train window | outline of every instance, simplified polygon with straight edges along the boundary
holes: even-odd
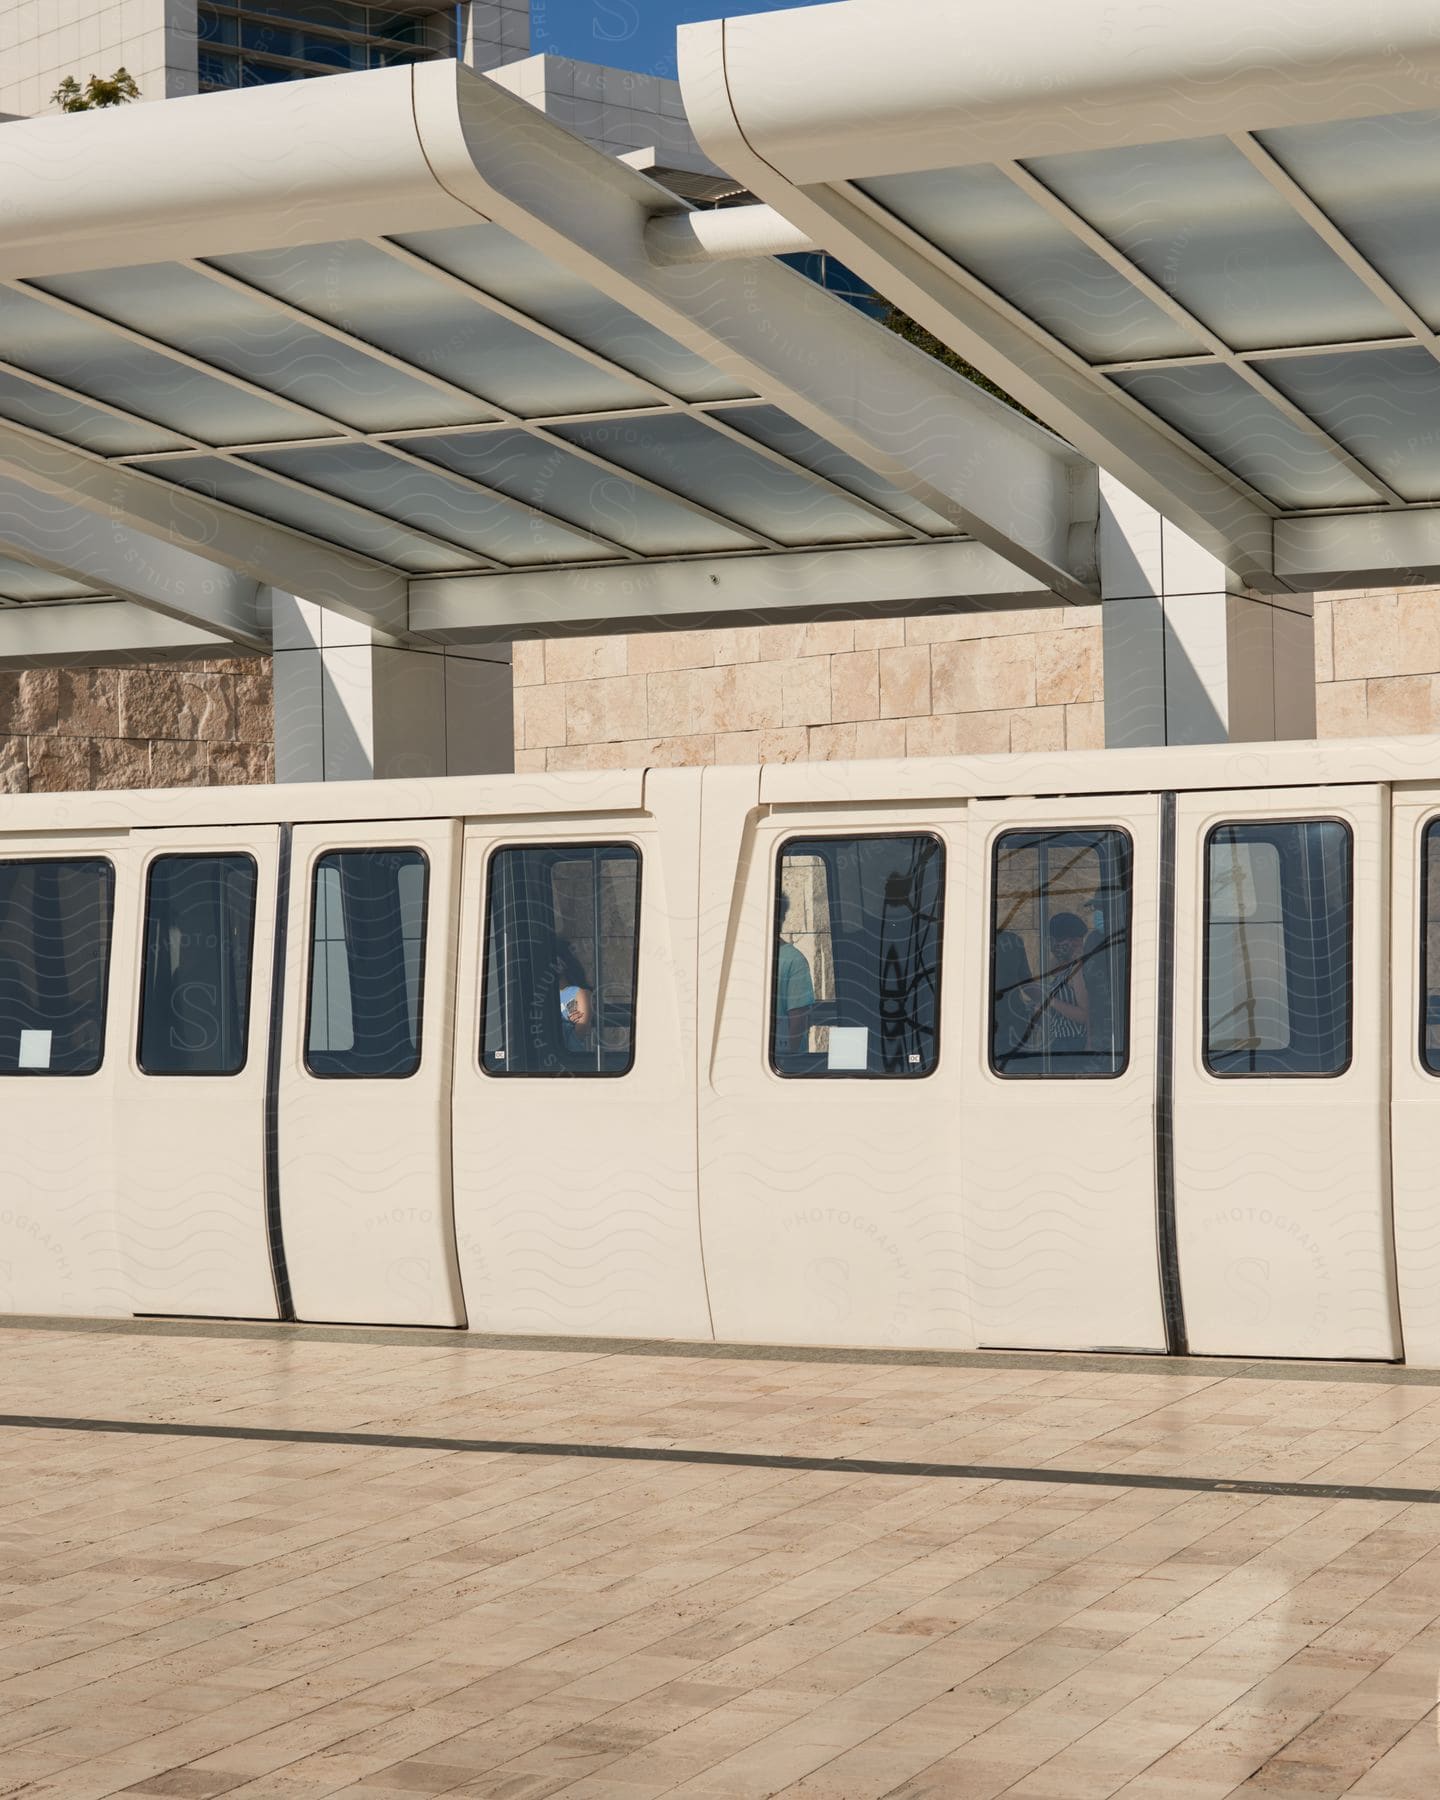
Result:
[[[778,859],[769,1034],[770,1065],[781,1076],[805,1078],[924,1077],[935,1068],[937,1057],[944,848],[938,838],[926,834],[789,840]]]
[[[1133,849],[1128,834],[1114,828],[1007,831],[996,840],[992,858],[990,1062],[995,1073],[1010,1079],[1111,1078],[1127,1068]]]
[[[1205,1066],[1213,1074],[1227,1076],[1334,1076],[1345,1071],[1351,1056],[1352,837],[1348,825],[1335,821],[1229,823],[1213,828],[1207,840],[1204,988]]]
[[[257,876],[256,860],[245,854],[166,855],[153,860],[148,871],[138,1059],[141,1070],[148,1075],[233,1075],[244,1068],[247,1056],[251,968]]]
[[[317,1077],[400,1078],[414,1074],[420,1063],[428,860],[418,848],[333,851],[320,857],[315,868],[312,901],[312,931],[306,1066]]]
[[[1431,820],[1424,833],[1421,902],[1421,1056],[1424,1067],[1432,1074],[1440,1074],[1440,820]]]
[[[486,953],[480,1055],[482,1068],[490,1075],[544,1077],[620,1076],[633,1064],[638,947],[640,854],[624,844],[571,845],[502,848],[490,860],[486,917]]]
[[[74,859],[0,862],[0,1075],[88,1075],[99,1069],[103,1058],[114,883],[114,867],[107,859]]]

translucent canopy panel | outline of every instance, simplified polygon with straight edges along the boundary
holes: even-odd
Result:
[[[923,172],[869,181],[860,185],[872,198],[1070,348],[1090,361],[1182,355],[1200,350],[1200,341],[1171,319],[997,168],[979,166]]]
[[[1037,159],[1025,165],[1040,182],[1233,349],[1251,349],[1396,336],[1399,328],[1386,308],[1299,217],[1239,149],[1221,137]]]
[[[1440,112],[1428,111],[1258,132],[1258,141],[1393,287],[1432,327],[1440,325],[1440,208],[1434,171],[1440,166]]]
[[[1310,416],[1316,419],[1360,461],[1380,475],[1409,502],[1440,500],[1440,362],[1424,348],[1409,348],[1277,359],[1265,365],[1271,380]]]
[[[159,427],[107,411],[80,398],[0,370],[0,417],[101,455],[126,455],[158,452],[183,447],[185,440]]]
[[[496,406],[529,418],[563,412],[608,410],[647,404],[654,399],[648,387],[629,378],[625,369],[604,369],[486,306],[480,289],[439,279],[400,259],[393,246],[351,241],[216,259],[216,266],[277,300],[350,331],[367,342],[488,399]],[[495,416],[472,408],[471,417]],[[445,422],[437,412],[429,423]]]
[[[558,427],[556,432],[567,441],[702,504],[722,507],[726,516],[782,544],[864,542],[881,542],[907,536],[903,528],[827,489],[806,481],[804,473],[784,466],[682,414]]]
[[[252,515],[284,525],[313,538],[356,551],[375,560],[419,576],[482,566],[481,561],[457,546],[437,542],[390,519],[367,514],[360,508],[342,505],[321,492],[287,484],[241,462],[228,462],[215,457],[137,465],[149,473]]]
[[[498,432],[408,439],[407,449],[520,501],[607,537],[623,547],[651,556],[721,552],[754,548],[754,538],[670,497],[626,479],[620,471],[603,469],[571,453],[563,445],[519,432]]]
[[[93,590],[75,581],[7,555],[0,549],[0,601],[15,603],[52,603],[76,600],[89,600],[96,597]]]
[[[1218,363],[1150,371],[1120,372],[1111,377],[1117,385],[1277,506],[1285,508],[1339,507],[1374,503],[1376,492],[1236,372]]]
[[[614,552],[548,518],[429,467],[418,466],[375,446],[355,444],[335,447],[321,446],[256,454],[256,464],[454,545],[512,566],[605,559]]]
[[[595,287],[498,226],[487,224],[397,237],[396,244],[556,332],[689,402],[745,396],[749,391]]]

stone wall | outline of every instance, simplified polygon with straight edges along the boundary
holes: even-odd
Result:
[[[1341,591],[1316,600],[1317,735],[1325,738],[1440,733],[1440,588]]]
[[[1100,629],[1093,611],[1059,606],[1042,610],[901,620],[756,627],[624,637],[559,639],[515,645],[516,767],[531,771],[1094,747],[1103,743]]]
[[[45,792],[108,788],[244,784],[273,780],[273,724],[269,663],[265,658],[234,659],[120,668],[40,668],[0,673],[0,792]]]

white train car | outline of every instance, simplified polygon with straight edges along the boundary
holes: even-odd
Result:
[[[1412,740],[0,798],[0,1312],[256,1318],[785,1344],[1104,1349],[1440,1362],[1440,740]]]

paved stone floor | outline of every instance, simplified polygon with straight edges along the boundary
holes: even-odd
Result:
[[[1432,1800],[1440,1793],[1440,1380],[1387,1369],[1266,1368],[1112,1358],[713,1356],[409,1334],[125,1327],[1,1329],[0,1795],[90,1800],[113,1794],[306,1800],[314,1796],[741,1800],[775,1793],[806,1800],[1283,1796]],[[1137,1486],[1158,1472],[1186,1485]]]

